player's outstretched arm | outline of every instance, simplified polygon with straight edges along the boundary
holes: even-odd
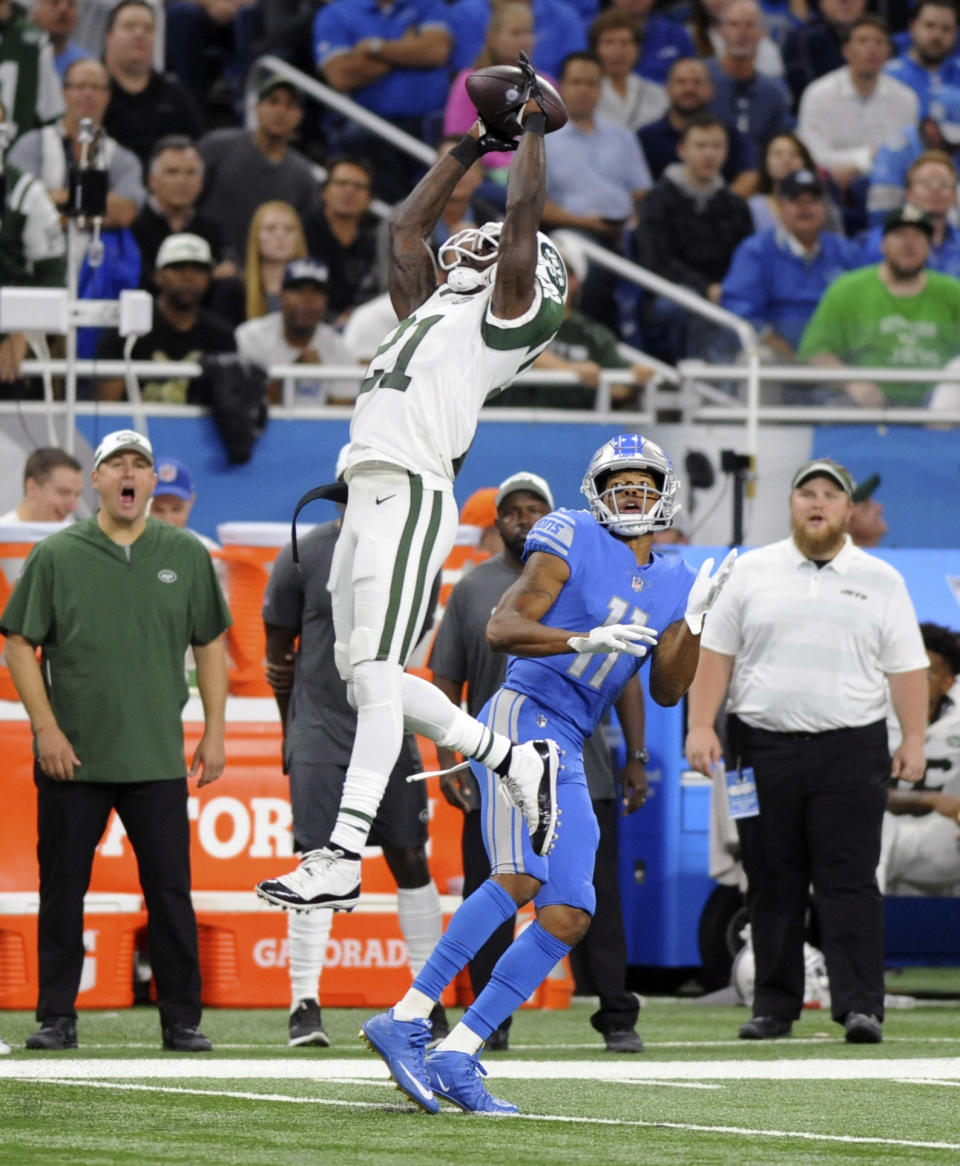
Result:
[[[501,235],[497,270],[491,306],[494,315],[502,319],[514,319],[524,314],[533,302],[539,249],[537,234],[545,202],[546,182],[546,158],[544,140],[546,117],[536,100],[531,97],[523,111],[522,134],[516,156],[510,167],[507,190],[506,215]]]

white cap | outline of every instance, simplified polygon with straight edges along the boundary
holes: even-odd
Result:
[[[210,246],[206,239],[191,233],[178,233],[167,236],[161,244],[156,257],[155,266],[156,270],[175,264],[189,263],[213,268],[213,261]]]
[[[139,452],[153,464],[155,460],[151,444],[147,438],[133,430],[126,429],[112,432],[106,435],[95,450],[93,468],[97,469],[104,460],[117,453],[125,451]]]
[[[545,479],[534,473],[525,471],[520,471],[510,476],[501,483],[495,498],[495,505],[498,510],[504,499],[510,494],[517,491],[524,490],[531,492],[541,497],[548,505],[551,511],[555,508],[553,497],[549,486]]]

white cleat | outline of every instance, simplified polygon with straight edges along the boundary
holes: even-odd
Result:
[[[306,912],[322,908],[351,911],[359,900],[361,880],[361,862],[359,858],[346,858],[342,850],[322,848],[305,853],[298,867],[286,875],[260,882],[255,889],[260,898],[275,905],[298,912]]]
[[[548,740],[533,740],[514,746],[508,775],[501,776],[501,785],[513,805],[523,813],[535,853],[542,856],[549,854],[553,847],[559,825],[559,810],[557,804],[557,779],[559,768],[559,749],[555,742]]]

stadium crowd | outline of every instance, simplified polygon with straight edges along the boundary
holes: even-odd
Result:
[[[248,100],[250,69],[260,55],[274,54],[432,147],[448,148],[474,119],[464,80],[473,68],[514,61],[521,50],[558,86],[571,116],[567,125],[547,138],[548,188],[542,226],[576,232],[741,316],[757,328],[770,361],[938,368],[960,354],[960,203],[960,58],[957,10],[952,0],[916,0],[912,8],[882,0],[695,0],[691,3],[604,0],[272,0],[0,0],[0,54],[15,82],[4,87],[7,177],[0,269],[2,283],[57,286],[63,280],[68,201],[86,152],[79,126],[89,118],[97,134],[92,156],[108,176],[102,264],[85,249],[90,235],[78,230],[79,295],[106,299],[137,286],[157,295],[159,327],[138,342],[137,359],[190,358],[235,347],[249,359],[251,324],[285,336],[299,363],[324,363],[323,345],[294,342],[282,313],[286,263],[311,258],[326,277],[323,325],[342,333],[355,309],[384,291],[386,276],[383,207],[406,196],[424,167],[359,122],[319,106],[288,80],[258,72]],[[576,310],[592,322],[663,361],[731,356],[728,335],[591,263],[578,286]],[[502,217],[511,153],[489,152],[480,160],[431,240],[436,247],[460,226]],[[929,404],[932,385],[783,386],[783,401]],[[27,343],[14,335],[0,341],[0,391],[9,397],[40,393],[17,377]],[[81,336],[80,355],[116,353],[115,337]],[[171,233],[206,240],[175,245],[176,263],[157,266],[158,251]],[[81,384],[85,395],[115,397],[125,387],[112,381]],[[864,295],[865,310],[846,328],[842,306]],[[635,408],[643,392],[615,397],[614,408]],[[303,382],[305,396],[317,400],[317,382]],[[184,400],[182,386],[155,399]]]

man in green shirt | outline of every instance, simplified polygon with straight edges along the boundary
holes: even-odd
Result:
[[[213,1045],[199,1030],[201,1003],[196,921],[191,901],[186,769],[181,714],[188,695],[182,662],[187,645],[193,648],[206,725],[188,773],[206,786],[224,771],[227,670],[223,634],[231,621],[207,551],[193,535],[145,516],[157,480],[150,441],[130,429],[107,434],[94,454],[93,485],[101,501],[97,514],[35,545],[0,619],[9,670],[33,726],[38,798],[38,853],[41,891],[38,924],[39,995],[36,1016],[42,1027],[26,1040],[27,1049],[77,1048],[75,1003],[83,962],[83,904],[95,851],[112,809],[116,809],[136,856],[147,910],[151,963],[156,983],[164,1049],[208,1051]]]
[[[890,212],[885,222],[882,245],[883,262],[842,275],[830,284],[805,330],[797,353],[800,359],[822,367],[870,366],[941,369],[950,359],[960,354],[960,280],[926,269],[934,225],[925,213],[910,204]],[[933,386],[925,384],[863,381],[844,381],[843,390],[854,403],[870,407],[922,405]]]

